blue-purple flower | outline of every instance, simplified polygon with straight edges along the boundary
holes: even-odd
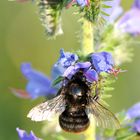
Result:
[[[132,127],[134,132],[140,133],[140,119],[136,119],[133,124]]]
[[[62,48],[60,51],[60,57],[55,65],[59,66],[60,65],[65,68],[67,68],[72,65],[75,64],[78,59],[78,56],[75,54],[68,52],[64,52],[64,51]]]
[[[63,74],[63,76],[69,78],[70,80],[72,76],[81,69],[85,69],[83,70],[90,69],[88,68],[92,65],[91,64],[90,62],[79,62],[74,65],[71,65],[71,66],[67,68]]]
[[[60,56],[58,60],[54,65],[52,69],[52,79],[54,80],[58,77],[63,75],[63,74],[66,70],[68,68],[73,65],[75,65],[79,58],[78,57],[76,54],[68,52],[64,52],[64,51],[62,48],[60,51]]]
[[[40,138],[36,137],[34,133],[31,131],[29,135],[25,130],[23,130],[18,128],[15,130],[17,130],[19,137],[20,140],[42,140]]]
[[[53,75],[56,75],[52,77],[64,76],[62,77],[68,77],[66,78],[71,79],[74,74],[81,70],[84,74],[88,81],[93,82],[93,81],[97,81],[98,79],[98,75],[96,71],[91,68],[91,63],[89,62],[80,62],[80,61],[77,55],[72,53],[66,52],[63,51],[65,50],[60,50],[60,57],[56,63],[53,68],[53,71],[58,72],[57,73],[57,75],[53,72]]]
[[[131,124],[130,125],[133,131],[137,133],[140,133],[140,103],[138,103],[136,104],[129,109],[128,110],[126,114],[126,117],[131,120],[133,120]]]
[[[112,69],[113,71],[114,62],[111,54],[107,52],[93,53],[91,56],[91,60],[93,61],[89,62],[90,61],[81,62],[76,54],[68,53],[69,52],[65,53],[64,51],[60,51],[60,58],[59,58],[57,63],[54,66],[59,74],[59,76],[68,77],[66,78],[71,79],[73,75],[79,71],[82,71],[85,76],[88,79],[86,80],[91,82],[95,81],[98,81],[98,75],[100,72],[104,72],[111,73]],[[72,56],[74,57],[71,57]]]
[[[132,106],[132,107],[128,109],[127,114],[126,114],[129,119],[139,118],[140,116],[140,103],[138,103]]]
[[[123,32],[129,33],[133,35],[139,35],[140,33],[140,2],[139,0],[135,0],[133,5],[131,9],[122,16],[118,21],[116,27],[122,31]]]
[[[92,83],[94,81],[98,81],[98,76],[97,72],[93,69],[88,69],[88,70],[84,72],[84,74],[87,80],[88,81]]]
[[[119,5],[120,1],[121,0],[113,0],[111,1],[103,1],[103,5],[101,9],[103,12],[103,13],[107,13],[105,14],[101,14],[101,15],[106,21],[110,21],[111,17],[113,18],[111,19],[115,18],[113,16],[115,16],[116,13],[115,14],[115,10],[117,12],[120,12],[121,9],[120,9],[118,5]]]
[[[26,90],[29,94],[31,97],[32,98],[34,99],[39,97],[42,96],[48,97],[48,98],[56,95],[56,91],[58,91],[53,87],[52,86],[52,81],[46,76],[42,73],[38,71],[37,71],[32,68],[30,63],[23,63],[21,66],[21,72],[22,72],[24,76],[28,81],[26,88]]]
[[[140,9],[140,0],[134,0],[134,4],[133,2],[132,8],[136,8]]]
[[[84,72],[83,73],[85,76],[87,80],[87,81],[91,82],[96,81],[98,81],[98,76],[97,72],[93,69],[91,67],[91,63],[89,62],[80,62],[76,63],[76,64],[71,66],[66,69],[63,75],[63,76],[69,78],[67,79],[71,79],[72,76],[80,70]]]
[[[59,76],[67,77],[69,79],[76,73],[81,70],[87,79],[87,81],[93,82],[94,81],[98,81],[98,75],[100,72],[104,72],[111,73],[112,69],[113,71],[114,62],[111,54],[107,52],[105,52],[93,53],[91,56],[91,60],[93,61],[89,62],[90,61],[81,62],[76,54],[69,53],[65,53],[63,50],[61,53],[60,51],[60,59],[59,57],[58,61],[54,66],[59,74]],[[63,54],[65,55],[62,55]],[[74,57],[71,57],[72,56]]]
[[[92,63],[95,68],[95,69],[98,73],[103,72],[107,72],[108,73],[113,69],[114,63],[113,59],[111,54],[107,52],[101,52],[97,53],[93,53],[91,56],[92,60]]]
[[[112,23],[118,18],[119,18],[119,16],[123,13],[123,9],[121,5],[120,6],[121,0],[113,0],[112,12],[110,13],[109,22]]]
[[[42,96],[49,98],[50,98],[54,97],[57,93],[58,90],[61,86],[63,82],[61,82],[61,80],[66,79],[64,78],[71,79],[77,72],[81,71],[85,77],[88,82],[93,83],[91,82],[96,82],[98,81],[100,72],[104,72],[111,73],[113,69],[114,63],[111,54],[106,52],[94,53],[90,56],[91,62],[89,61],[84,61],[84,62],[80,60],[77,54],[66,52],[63,51],[65,50],[60,50],[60,56],[58,60],[54,65],[52,71],[52,79],[49,79],[47,76],[40,72],[33,69],[30,63],[23,63],[21,66],[21,71],[24,76],[27,80],[28,81],[26,87],[26,93],[24,90],[18,89],[12,89],[13,92],[17,95],[21,97],[27,98],[31,97],[30,98],[34,99],[39,97]],[[52,86],[53,81],[60,77],[63,77],[60,81],[55,87]]]

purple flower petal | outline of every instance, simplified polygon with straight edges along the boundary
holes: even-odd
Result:
[[[107,52],[101,52],[102,56],[103,55],[105,59],[107,64],[113,66],[114,64],[114,62],[111,54]]]
[[[110,15],[109,21],[110,19],[109,23],[110,21],[111,23],[115,21],[123,12],[123,9],[120,5],[121,0],[114,0],[114,3],[112,9],[113,9],[111,14]]]
[[[132,125],[133,130],[137,133],[140,133],[140,119],[136,120],[135,121]]]
[[[101,72],[106,70],[106,65],[105,58],[101,55],[97,53],[94,53],[92,56],[92,62],[94,66],[97,71],[97,72]]]
[[[24,130],[22,130],[18,128],[15,130],[17,130],[20,140],[42,140],[40,138],[36,137],[34,133],[31,131],[30,134],[26,134],[28,133]]]
[[[128,119],[132,119],[133,121],[130,125],[134,132],[139,133],[140,133],[140,102],[138,103],[137,103],[127,110],[129,111],[126,112],[126,116]]]
[[[109,72],[112,68],[114,64],[113,59],[110,53],[106,52],[101,52],[99,53],[93,53],[91,56],[92,60],[92,64],[93,64],[95,68],[98,73],[103,72]]]
[[[63,52],[65,51],[62,49],[60,51],[60,57],[57,63],[56,64],[56,65],[60,65],[65,68],[67,68],[72,65],[74,65],[77,60],[78,60],[78,56],[75,54],[67,52]]]
[[[38,81],[45,84],[49,86],[51,85],[51,81],[49,80],[47,76],[46,76],[42,73],[33,69],[32,68],[30,63],[22,63],[21,67],[21,71],[27,80],[33,80]]]
[[[140,116],[140,103],[138,103],[136,104],[129,109],[126,114],[128,118],[132,119],[137,118],[139,118]]]
[[[54,80],[58,77],[63,75],[63,74],[66,69],[67,68],[65,68],[60,65],[54,65],[52,69],[52,73],[51,74],[52,80]]]
[[[33,69],[32,68],[30,64],[28,63],[23,63],[21,66],[21,70],[23,74],[28,81],[26,88],[26,90],[30,95],[33,99],[34,99],[41,96],[45,96],[49,98],[52,96],[55,96],[56,92],[57,92],[56,89],[55,90],[52,86],[51,88],[51,80],[48,79],[48,77],[44,75],[44,74],[37,71]]]
[[[116,27],[122,31],[122,32],[129,33],[133,35],[139,35],[140,33],[140,1],[135,0],[137,1],[134,2],[134,4],[131,9],[122,16],[119,20],[116,25]]]
[[[117,6],[119,6],[121,2],[121,0],[113,0],[113,10],[116,10],[114,8]]]
[[[78,69],[78,68],[81,69],[86,69],[90,67],[91,65],[91,63],[89,62],[78,62],[77,64],[76,62],[75,68]]]
[[[64,73],[63,76],[69,78],[67,79],[71,79],[72,76],[81,69],[83,69],[83,71],[88,69],[91,65],[91,63],[89,62],[79,62],[75,64],[75,67],[74,65],[67,68]]]
[[[75,69],[75,66],[71,66],[67,68],[63,75],[63,76],[69,78],[67,79],[71,79],[71,78],[78,70],[79,69]]]
[[[118,16],[120,13],[120,9],[121,11],[122,13],[122,8],[121,8],[118,9],[119,6],[120,8],[119,4],[120,4],[120,0],[114,0],[110,1],[103,1],[103,5],[109,6],[107,7],[109,8],[104,7],[106,8],[101,8],[102,11],[108,15],[102,14],[102,16],[105,20],[110,22],[111,21],[115,20],[116,17],[114,16]],[[116,10],[117,9],[117,12]]]
[[[102,8],[102,12],[103,10],[106,14],[110,15],[113,9],[114,1],[104,1],[103,4],[109,7],[107,8]]]
[[[136,8],[140,9],[140,0],[134,0],[134,4],[133,4],[132,8]]]
[[[30,95],[32,99],[35,99],[42,96],[49,98],[50,98],[54,97],[57,93],[57,90],[56,89],[51,87],[52,86],[47,86],[46,84],[38,82],[39,81],[29,81],[26,87],[26,90]]]
[[[72,78],[70,77],[76,72],[75,67],[74,69],[72,65],[74,65],[78,59],[78,56],[75,54],[67,52],[63,52],[65,51],[62,49],[60,51],[60,57],[55,65],[54,64],[52,75],[53,79],[55,79],[59,76],[63,76],[68,78]]]
[[[86,71],[84,74],[89,82],[91,82],[91,83],[95,81],[98,81],[98,73],[93,69],[89,69],[91,70]]]

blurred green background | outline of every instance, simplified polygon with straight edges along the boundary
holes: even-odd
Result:
[[[19,139],[15,130],[16,126],[30,131],[31,129],[41,137],[40,133],[40,129],[41,123],[34,123],[29,120],[26,116],[31,107],[41,100],[37,101],[23,100],[16,97],[10,92],[9,87],[25,88],[25,81],[20,71],[20,64],[23,62],[31,62],[33,65],[33,67],[49,75],[51,70],[51,67],[58,57],[60,48],[63,48],[68,51],[73,50],[77,50],[80,45],[77,36],[80,29],[77,21],[77,17],[73,14],[72,15],[72,10],[64,10],[63,15],[63,23],[64,35],[57,37],[55,41],[53,40],[47,40],[44,34],[44,29],[40,23],[37,14],[37,9],[35,5],[29,2],[20,4],[21,3],[11,2],[7,0],[0,0],[0,15],[1,19],[0,24],[0,96],[0,140],[14,140]],[[126,64],[123,67],[129,71],[120,75],[117,81],[114,85],[116,89],[112,92],[113,98],[109,99],[108,102],[112,111],[115,112],[120,111],[127,108],[136,102],[140,101],[140,54],[140,46],[134,48],[135,55],[132,63]],[[130,6],[132,0],[121,0],[127,10]]]

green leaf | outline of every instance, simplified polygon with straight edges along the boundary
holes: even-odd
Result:
[[[123,122],[123,124],[127,122],[125,121],[129,121],[127,120],[126,119],[126,111],[124,110],[122,111],[118,113],[117,112],[117,117],[122,125]]]
[[[56,140],[66,140],[65,137],[64,137],[60,135],[55,137],[58,139]]]
[[[58,77],[53,81],[52,86],[54,86],[61,82],[64,78],[65,77],[60,76]]]
[[[104,87],[105,92],[106,91],[111,91],[115,89],[112,87]]]
[[[125,126],[121,125],[124,126],[117,131],[116,132],[115,134],[116,140],[130,140],[130,138],[132,138],[137,134],[135,132],[131,131],[130,126]]]
[[[117,138],[115,139],[118,140],[129,140],[135,137],[136,135],[136,133],[132,133],[128,134],[124,136]]]
[[[115,133],[115,130],[113,129],[105,129],[104,132],[104,136],[107,137],[113,137]]]
[[[103,94],[101,97],[102,99],[111,98],[113,96],[110,94]]]

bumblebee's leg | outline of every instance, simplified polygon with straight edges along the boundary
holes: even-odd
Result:
[[[95,96],[93,98],[96,102],[99,98],[99,90],[96,84],[95,91]]]

